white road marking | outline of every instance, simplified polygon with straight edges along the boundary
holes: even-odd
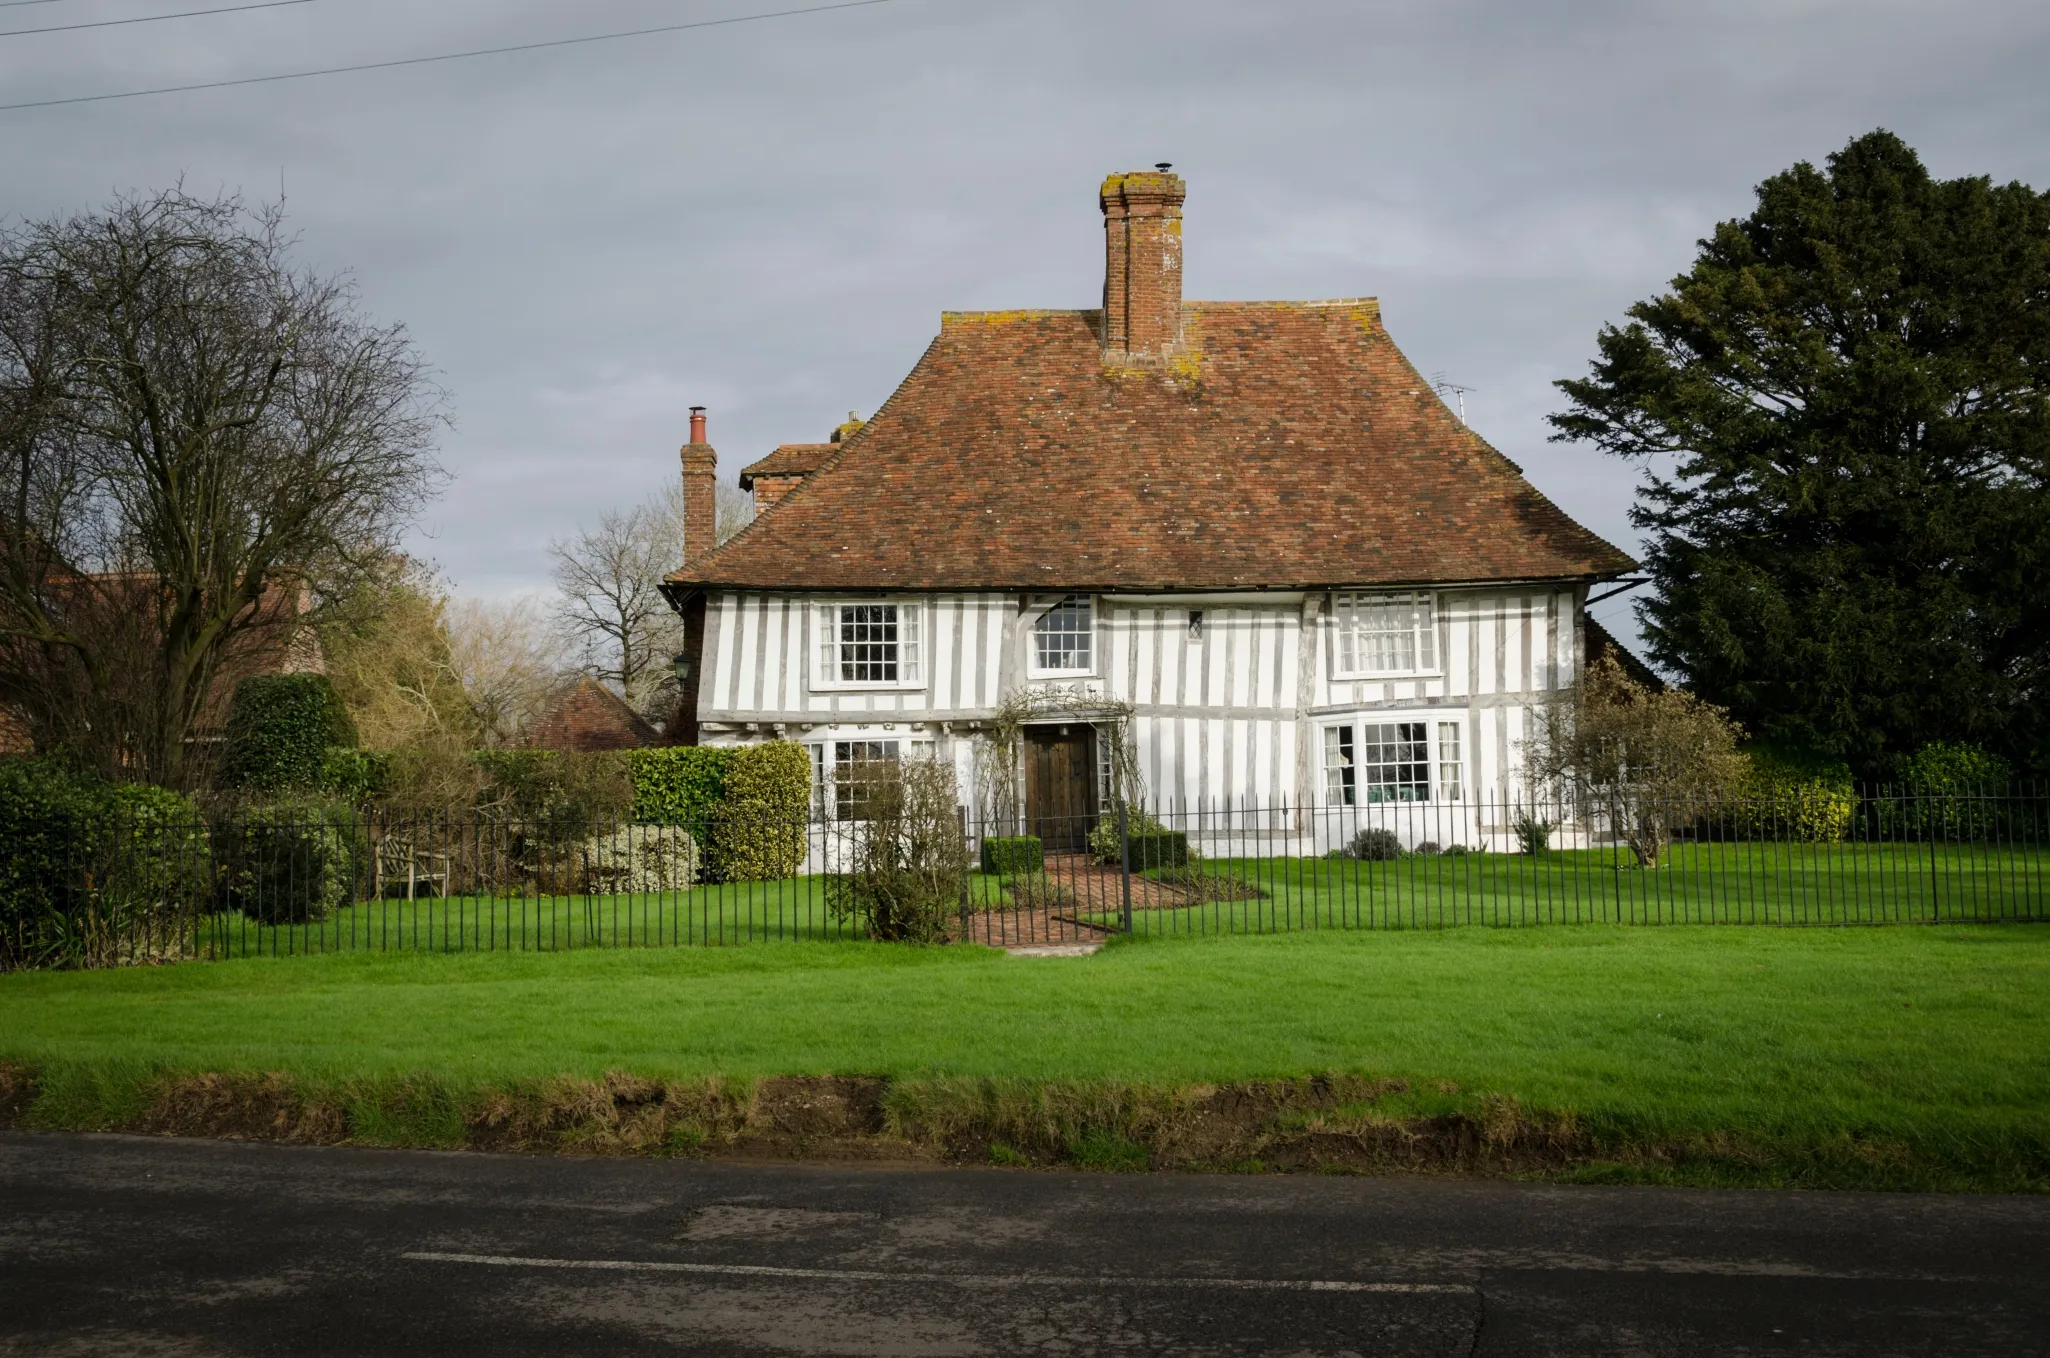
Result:
[[[417,1251],[400,1254],[406,1260],[517,1268],[670,1273],[713,1276],[758,1277],[864,1282],[923,1282],[986,1287],[1045,1286],[1104,1286],[1130,1288],[1206,1288],[1223,1290],[1472,1295],[1475,1289],[1469,1285],[1338,1280],[1309,1280],[1031,1274],[988,1275],[951,1273],[850,1270],[667,1261],[568,1259]]]

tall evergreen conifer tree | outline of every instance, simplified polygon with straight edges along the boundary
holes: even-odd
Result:
[[[1604,328],[1589,377],[1559,382],[1570,404],[1551,418],[1557,440],[1584,441],[1647,465],[1633,520],[1647,532],[1647,562],[1657,593],[1639,607],[1652,655],[1757,735],[1842,755],[1870,775],[1930,740],[1980,742],[2042,769],[2050,760],[2050,487],[2050,195],[1981,178],[1933,179],[1909,146],[1883,129],[1856,139],[1819,169],[1805,162],[1760,184],[1751,216],[1719,224],[1670,292],[1630,307],[1628,325]]]

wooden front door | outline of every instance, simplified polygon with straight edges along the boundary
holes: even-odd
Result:
[[[1097,815],[1094,728],[1084,722],[1064,725],[1028,726],[1025,730],[1026,807],[1030,833],[1041,838],[1047,851],[1073,851],[1085,848]]]

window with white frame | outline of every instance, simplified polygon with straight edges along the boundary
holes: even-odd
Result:
[[[811,779],[811,815],[814,820],[825,820],[828,807],[828,782],[826,766],[827,746],[822,743],[809,743],[805,748],[810,759]]]
[[[1391,594],[1338,594],[1335,609],[1335,669],[1338,677],[1355,677],[1433,673],[1438,666],[1434,595],[1425,592]]]
[[[1034,625],[1034,668],[1041,672],[1087,672],[1093,670],[1093,612],[1090,599],[1080,595],[1070,595],[1038,618]]]
[[[1462,772],[1461,727],[1459,722],[1440,722],[1436,724],[1437,738],[1436,752],[1437,798],[1442,801],[1456,802],[1462,799]]]
[[[920,611],[916,603],[860,602],[824,606],[820,611],[819,682],[823,687],[910,687],[921,683]]]
[[[1430,767],[1426,724],[1422,722],[1365,723],[1361,729],[1360,780],[1364,786],[1364,800],[1368,804],[1427,801],[1430,797]]]
[[[1352,806],[1357,804],[1357,768],[1354,729],[1349,725],[1324,728],[1324,758],[1327,804],[1335,806]]]
[[[894,777],[899,757],[898,741],[890,740],[834,741],[832,791],[833,813],[839,821],[865,820],[878,783]]]

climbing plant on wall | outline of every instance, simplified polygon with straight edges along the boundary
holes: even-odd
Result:
[[[994,822],[1013,822],[1020,816],[1020,753],[1025,725],[1049,717],[1068,717],[1094,725],[1106,748],[1113,800],[1136,806],[1144,801],[1143,781],[1131,733],[1132,705],[1075,686],[1071,688],[1056,684],[1024,689],[1009,696],[996,710],[978,750],[977,782],[984,804],[984,814]]]

